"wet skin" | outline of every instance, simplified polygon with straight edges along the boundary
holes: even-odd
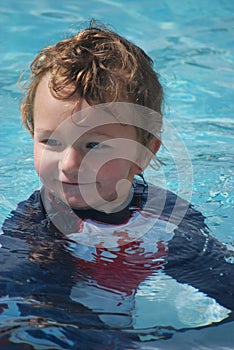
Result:
[[[110,116],[110,123],[102,124],[101,120],[93,122],[93,114],[90,118],[90,106],[85,100],[75,96],[65,100],[58,99],[52,95],[49,86],[49,76],[45,76],[38,85],[34,106],[34,156],[35,168],[47,190],[73,208],[80,209],[92,207],[99,210],[110,212],[127,199],[130,190],[134,175],[141,171],[137,157],[137,146],[139,142],[137,138],[137,132],[135,126],[119,124]],[[71,115],[76,116],[75,122]]]

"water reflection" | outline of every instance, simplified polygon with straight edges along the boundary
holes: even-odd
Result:
[[[231,303],[221,295],[217,298],[224,301],[220,304],[213,298],[183,282],[183,279],[200,279],[198,271],[191,268],[192,264],[197,264],[198,256],[192,255],[188,244],[187,249],[182,245],[180,253],[184,260],[190,254],[191,266],[186,270],[186,266],[179,267],[178,253],[169,258],[169,247],[168,242],[161,240],[155,243],[155,250],[153,256],[147,250],[147,244],[140,240],[112,249],[106,249],[83,246],[73,241],[66,239],[56,231],[45,232],[38,225],[38,231],[24,233],[11,226],[11,234],[1,236],[1,294],[0,345],[2,349],[128,349],[146,349],[140,342],[168,339],[179,332],[224,321],[230,316],[230,311],[223,305]],[[209,279],[203,277],[203,282],[209,284]],[[192,243],[198,245],[201,237]]]

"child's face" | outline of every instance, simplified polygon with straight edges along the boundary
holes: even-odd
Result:
[[[127,198],[133,179],[134,174],[140,172],[139,168],[134,162],[137,158],[137,134],[135,126],[118,124],[117,121],[102,125],[94,124],[94,129],[92,123],[94,119],[87,116],[79,119],[80,114],[87,114],[90,109],[88,104],[85,100],[81,100],[77,104],[77,96],[64,100],[59,100],[52,95],[48,86],[49,77],[44,77],[38,86],[35,98],[34,109],[34,154],[35,168],[47,190],[52,193],[73,208],[79,209],[92,207],[98,210],[112,211]],[[120,180],[125,180],[118,189],[118,195],[116,191],[116,186]],[[71,115],[77,112],[75,122]]]

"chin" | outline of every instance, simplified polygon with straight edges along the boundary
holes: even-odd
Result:
[[[82,201],[73,200],[69,199],[71,200],[67,200],[65,201],[67,205],[69,205],[72,209],[76,209],[80,210],[85,209],[87,209],[91,206],[88,206],[88,204]]]

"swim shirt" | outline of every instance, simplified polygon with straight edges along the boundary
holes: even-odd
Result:
[[[200,327],[215,322],[232,319],[234,306],[234,252],[210,235],[203,215],[194,209],[190,204],[169,191],[137,180],[133,185],[132,197],[128,204],[118,212],[107,214],[94,209],[82,210],[72,210],[51,195],[47,201],[43,191],[36,191],[26,200],[20,203],[5,221],[2,228],[4,234],[0,236],[2,249],[7,248],[2,267],[3,281],[12,270],[17,274],[18,279],[29,280],[27,284],[13,286],[9,283],[3,283],[2,295],[24,295],[30,294],[49,298],[49,290],[55,288],[74,302],[95,312],[104,324],[115,327],[132,327],[137,329],[146,325],[150,328],[159,322],[164,325],[171,324],[167,316],[155,317],[152,325],[152,317],[143,317],[146,306],[143,296],[155,292],[154,304],[154,308],[174,310],[174,326],[178,328]],[[28,250],[28,256],[24,264],[14,260],[14,249]],[[197,308],[203,308],[203,317],[197,312]],[[49,278],[53,270],[54,282]],[[159,297],[166,294],[167,298]]]

